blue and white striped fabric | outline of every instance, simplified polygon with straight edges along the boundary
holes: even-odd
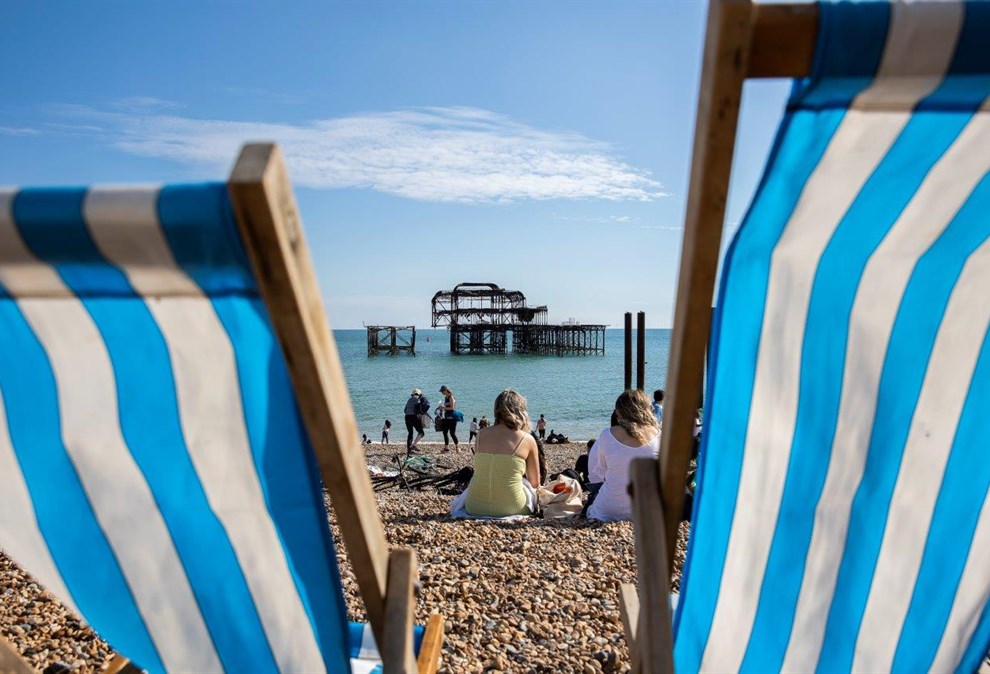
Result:
[[[974,671],[990,643],[990,454],[990,175],[990,5],[979,3],[822,4],[820,33],[812,78],[797,82],[756,197],[727,255],[714,326],[699,490],[681,601],[675,619],[675,658],[678,671],[790,671],[795,672]]]
[[[163,187],[0,190],[0,547],[89,622],[111,645],[151,672],[344,672],[349,671],[348,625],[318,473],[298,411],[286,367],[245,256],[223,183]]]

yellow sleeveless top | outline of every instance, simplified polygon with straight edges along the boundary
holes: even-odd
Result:
[[[479,452],[474,457],[474,474],[469,485],[465,508],[469,514],[478,516],[501,517],[531,513],[527,505],[527,497],[521,482],[526,469],[525,461],[516,455],[483,453]]]

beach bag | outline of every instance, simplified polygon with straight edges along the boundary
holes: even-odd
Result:
[[[565,475],[559,475],[556,480],[545,486],[541,486],[537,492],[539,503],[543,511],[544,519],[559,519],[577,516],[582,511],[583,505],[581,496],[583,492],[580,482]]]
[[[439,417],[434,417],[434,430],[437,432],[441,432],[443,429],[443,425],[444,421],[443,418],[438,416]]]
[[[429,429],[433,422],[433,418],[429,413],[424,413],[419,415],[420,422],[424,433]]]

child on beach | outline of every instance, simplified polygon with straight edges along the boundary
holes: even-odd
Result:
[[[389,444],[389,434],[391,426],[391,423],[389,419],[386,419],[382,428],[382,433],[381,444],[385,445]]]
[[[469,429],[469,444],[473,445],[477,436],[479,428],[476,417],[473,417]]]

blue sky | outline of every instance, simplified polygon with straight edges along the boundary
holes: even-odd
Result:
[[[374,323],[428,324],[431,294],[462,281],[490,281],[525,292],[531,303],[549,305],[551,318],[620,325],[624,310],[645,310],[651,327],[670,326],[687,188],[706,8],[704,2],[404,2],[0,3],[0,59],[9,66],[0,114],[0,185],[106,183],[225,179],[241,141],[266,139],[283,143],[333,327],[351,328]],[[730,232],[740,220],[759,175],[788,90],[784,82],[747,83],[726,227]]]

